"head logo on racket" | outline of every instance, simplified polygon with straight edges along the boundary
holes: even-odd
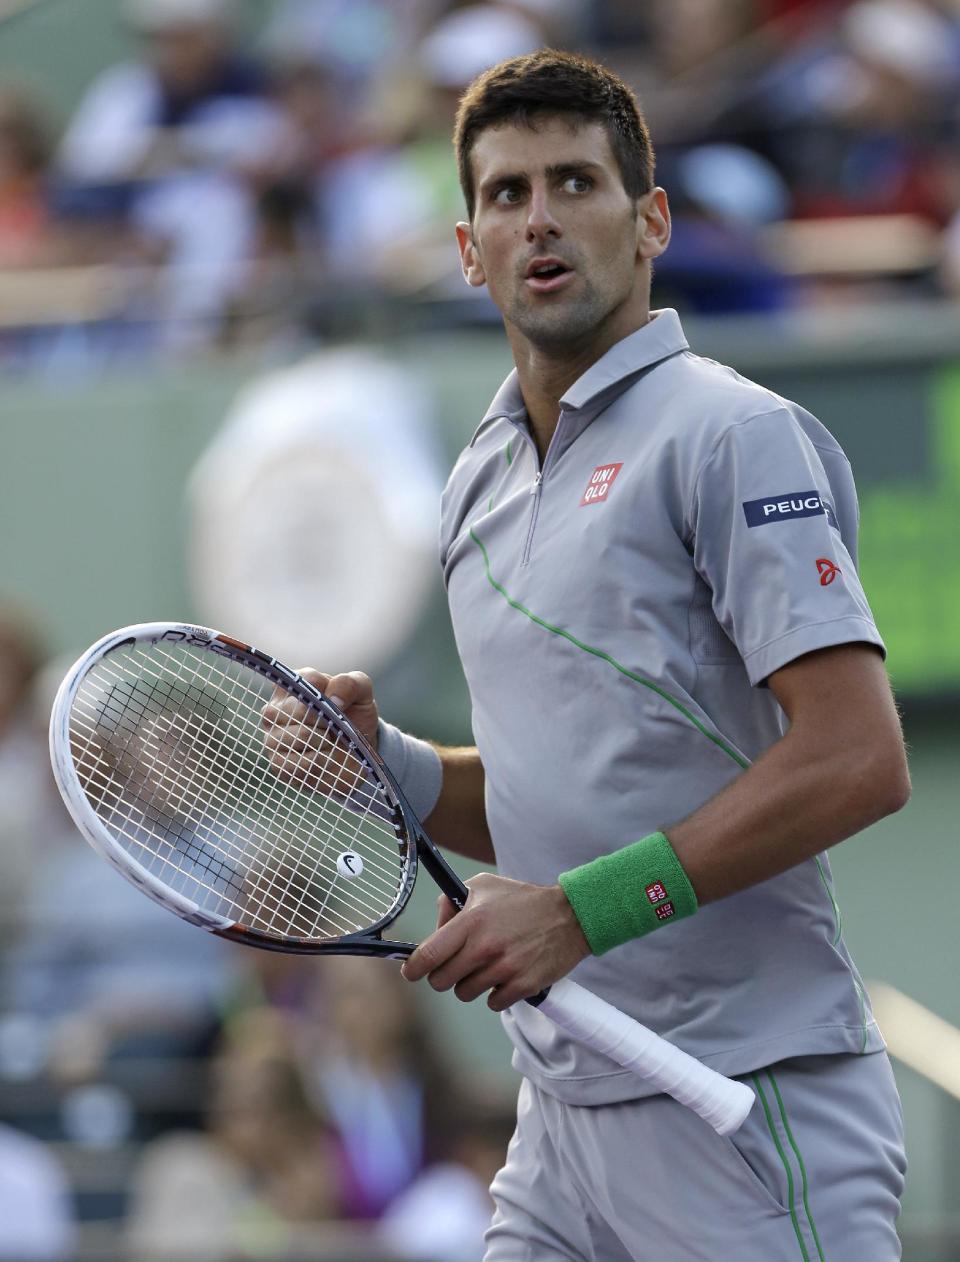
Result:
[[[360,855],[353,851],[345,851],[338,856],[336,867],[339,873],[347,878],[352,879],[362,874],[364,867],[363,861]]]

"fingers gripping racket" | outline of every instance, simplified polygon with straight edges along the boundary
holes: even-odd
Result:
[[[50,739],[55,778],[78,828],[97,851],[144,893],[191,923],[231,940],[278,951],[354,954],[406,958],[416,945],[381,937],[406,907],[421,863],[459,911],[469,892],[424,832],[384,762],[336,706],[310,683],[266,654],[214,631],[191,625],[156,623],[125,628],[103,638],[82,656],[62,682],[52,711]],[[698,1113],[722,1135],[738,1128],[754,1101],[750,1088],[721,1076],[566,978],[530,1001],[574,1038],[638,1074]],[[271,743],[271,715],[280,698],[303,706],[293,737]]]

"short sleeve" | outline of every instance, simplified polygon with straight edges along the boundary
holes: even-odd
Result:
[[[732,425],[718,442],[698,473],[690,510],[695,569],[711,589],[714,615],[743,658],[751,683],[759,684],[776,670],[809,651],[849,642],[866,642],[884,649],[856,570],[856,494],[849,465],[839,448],[818,450],[786,407]]]

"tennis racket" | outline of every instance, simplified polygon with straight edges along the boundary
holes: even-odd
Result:
[[[406,959],[416,945],[381,936],[405,909],[421,864],[459,911],[469,892],[429,839],[378,754],[328,697],[292,670],[257,649],[208,628],[155,622],[117,630],[92,646],[71,668],[59,689],[51,714],[50,743],[55,779],[73,819],[92,846],[142,892],[191,923],[233,941],[289,953],[341,953]],[[567,978],[530,1001],[567,1033],[690,1107],[722,1135],[737,1129],[755,1100],[751,1089],[718,1074]],[[294,696],[306,709],[299,743],[271,759],[265,748],[264,709],[279,696]]]

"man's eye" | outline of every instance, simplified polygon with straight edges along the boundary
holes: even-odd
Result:
[[[586,177],[581,175],[575,175],[567,178],[564,182],[563,186],[566,191],[574,193],[582,193],[588,191],[592,186],[592,181]]]
[[[505,205],[514,204],[519,201],[521,194],[519,189],[515,186],[503,186],[494,193],[494,202],[501,205]]]

